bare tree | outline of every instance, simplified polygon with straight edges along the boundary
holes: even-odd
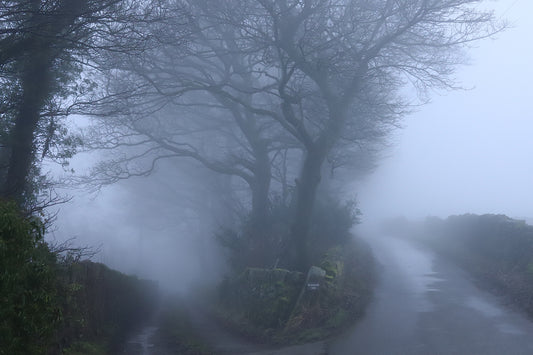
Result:
[[[401,96],[404,87],[411,84],[422,97],[431,89],[452,89],[456,87],[453,77],[454,68],[463,61],[463,49],[471,42],[490,36],[505,27],[495,22],[492,13],[477,9],[478,0],[254,0],[203,1],[186,2],[191,33],[187,52],[176,51],[172,46],[161,47],[140,61],[128,64],[126,77],[134,77],[133,86],[142,88],[134,98],[144,110],[143,118],[152,117],[155,126],[140,122],[135,111],[130,117],[132,132],[142,135],[125,145],[149,144],[139,155],[140,159],[157,151],[154,161],[169,156],[190,157],[219,172],[239,176],[246,181],[261,203],[257,215],[261,215],[272,174],[272,164],[286,148],[298,147],[304,151],[293,204],[294,208],[289,244],[285,246],[285,265],[304,270],[308,263],[306,248],[310,220],[323,168],[327,161],[338,165],[383,140],[410,108],[410,102]],[[185,129],[171,134],[160,116],[154,115],[163,107],[182,113],[186,107],[202,108],[206,124],[201,137],[193,142],[189,124],[184,124]],[[216,144],[202,152],[197,144],[207,138],[217,142],[216,132],[225,132],[229,138],[219,149]],[[230,149],[233,144],[241,145],[238,151]],[[183,122],[184,114],[171,122]],[[283,169],[275,168],[278,175],[283,176]]]
[[[503,28],[495,22],[491,14],[473,7],[480,1],[466,0],[374,1],[352,0],[340,0],[322,1],[258,0],[259,6],[254,9],[253,19],[242,25],[254,40],[264,44],[266,63],[271,78],[276,88],[275,94],[279,99],[279,112],[271,114],[282,126],[303,144],[306,153],[297,187],[296,206],[291,235],[293,244],[288,250],[294,254],[290,258],[298,269],[307,266],[305,248],[310,218],[323,164],[336,145],[340,143],[346,128],[352,126],[359,142],[379,136],[395,125],[407,106],[400,97],[400,90],[409,83],[423,95],[430,88],[454,88],[453,69],[462,62],[461,50],[470,42],[489,36]]]
[[[219,12],[231,12],[234,5],[229,2],[189,1],[187,5],[189,33],[186,48],[173,45],[163,45],[139,57],[125,61],[113,69],[121,74],[109,86],[111,90],[103,95],[112,98],[102,103],[100,133],[93,134],[97,141],[89,148],[122,148],[135,146],[135,153],[107,162],[100,166],[95,182],[110,182],[135,175],[145,175],[152,172],[156,161],[165,158],[184,157],[194,159],[209,169],[222,174],[239,177],[248,185],[251,192],[251,225],[256,234],[264,229],[268,214],[271,179],[271,166],[275,153],[283,149],[297,148],[299,144],[256,108],[268,106],[262,75],[257,69],[262,59],[242,42],[242,34],[239,29],[219,18]],[[133,162],[146,161],[147,156],[151,159],[147,168],[135,171],[132,167]],[[128,92],[129,87],[137,88],[135,94]],[[177,30],[171,26],[167,32]]]

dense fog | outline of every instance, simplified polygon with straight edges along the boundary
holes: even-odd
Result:
[[[430,215],[445,217],[452,214],[475,213],[501,213],[518,218],[531,220],[532,196],[528,185],[533,173],[533,167],[530,162],[532,121],[530,80],[533,74],[530,64],[533,54],[533,44],[527,40],[533,30],[531,23],[525,14],[531,12],[531,4],[525,1],[499,1],[488,6],[496,6],[499,15],[509,19],[510,28],[491,39],[478,43],[470,52],[469,65],[459,69],[457,76],[465,90],[442,93],[433,96],[431,102],[406,119],[404,123],[405,129],[398,131],[393,140],[393,146],[374,174],[357,187],[367,217],[402,215],[409,217],[424,217]]]
[[[350,184],[340,192],[349,198],[356,195],[363,214],[362,223],[395,216],[422,217],[434,215],[444,217],[452,214],[473,213],[502,213],[519,218],[530,218],[533,200],[529,186],[533,172],[533,168],[529,162],[530,148],[531,117],[529,82],[532,75],[533,44],[527,39],[533,28],[525,16],[532,6],[524,1],[500,1],[485,5],[496,10],[496,15],[509,20],[510,28],[492,38],[476,43],[470,51],[467,65],[459,68],[456,75],[457,82],[463,89],[452,91],[437,91],[432,93],[430,102],[418,108],[401,123],[402,128],[391,135],[387,148],[380,152],[381,159],[373,172],[363,177],[344,172]],[[198,216],[198,205],[217,187],[197,179],[207,172],[197,165],[195,172],[180,171],[180,165],[160,164],[153,175],[134,178],[101,188],[98,192],[66,191],[74,197],[72,201],[60,207],[56,225],[48,238],[57,242],[74,238],[73,243],[90,246],[99,250],[94,259],[129,273],[155,278],[174,290],[185,291],[195,279],[217,280],[224,272],[223,252],[214,240],[213,231],[226,222],[215,210]],[[72,160],[71,165],[76,171],[85,171],[99,159],[98,155],[82,154]],[[183,164],[181,169],[189,170],[191,165]],[[197,186],[191,190],[193,180]]]
[[[231,354],[476,354],[533,353],[533,182],[532,144],[533,2],[524,0],[11,0],[0,2],[0,308],[0,354],[106,355]]]

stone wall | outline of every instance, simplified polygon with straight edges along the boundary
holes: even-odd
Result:
[[[359,241],[351,241],[345,245],[330,249],[322,258],[318,266],[312,266],[306,275],[288,270],[248,268],[238,278],[225,280],[220,287],[220,308],[223,312],[223,316],[233,327],[250,336],[271,342],[279,343],[312,341],[326,337],[360,318],[370,298],[373,288],[374,260],[367,245]]]

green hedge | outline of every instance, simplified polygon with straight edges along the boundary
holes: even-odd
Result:
[[[39,218],[22,216],[16,205],[10,202],[0,201],[0,355],[13,355],[118,353],[127,335],[148,318],[157,304],[157,285],[150,281],[141,280],[110,269],[104,265],[87,261],[72,263],[58,262],[56,254],[51,251],[43,239],[44,227]]]
[[[23,354],[44,354],[51,344],[53,336],[60,319],[61,314],[57,296],[57,283],[55,271],[56,265],[56,258],[43,240],[44,229],[42,224],[36,217],[27,218],[21,215],[14,203],[0,201],[0,354],[4,355]]]

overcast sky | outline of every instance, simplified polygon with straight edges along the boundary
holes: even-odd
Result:
[[[456,75],[464,87],[473,89],[465,91],[457,91],[433,95],[432,102],[404,120],[405,129],[398,131],[393,140],[394,145],[387,153],[389,157],[380,163],[380,167],[356,188],[365,215],[369,218],[377,216],[404,215],[408,217],[423,217],[428,215],[447,216],[451,214],[474,213],[503,213],[515,217],[533,217],[533,9],[533,0],[500,0],[488,4],[496,9],[498,15],[507,19],[512,27],[492,39],[481,42],[469,54],[469,65],[460,68]]]

